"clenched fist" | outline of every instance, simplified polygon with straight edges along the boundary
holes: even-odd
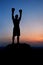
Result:
[[[22,9],[20,9],[19,12],[22,13]]]
[[[16,11],[15,10],[15,8],[12,8],[12,12]]]

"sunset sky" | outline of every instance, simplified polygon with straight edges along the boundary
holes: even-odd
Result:
[[[16,8],[15,9],[15,14],[18,14],[19,16],[19,9],[22,9],[23,13],[22,11],[22,18],[20,24],[21,34],[20,39],[20,43],[21,41],[26,42],[32,42],[43,41],[43,0],[0,0],[0,42],[7,42],[12,40],[12,39],[13,25],[11,13],[12,13],[11,10],[12,7]]]

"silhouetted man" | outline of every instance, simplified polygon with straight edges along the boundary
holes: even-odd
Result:
[[[17,43],[19,43],[19,39],[20,33],[20,27],[19,26],[22,14],[22,10],[20,9],[19,11],[20,15],[19,19],[17,13],[14,18],[14,14],[15,8],[12,8],[12,18],[14,26],[13,31],[13,35],[12,42],[14,45],[15,36],[17,36]]]

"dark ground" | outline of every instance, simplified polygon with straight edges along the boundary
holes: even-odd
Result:
[[[10,63],[12,62],[12,60],[14,61],[15,64],[15,61],[13,60],[20,61],[18,62],[18,65],[19,63],[21,64],[21,63],[26,63],[27,60],[27,63],[30,63],[31,64],[31,63],[34,64],[34,63],[37,64],[37,62],[40,63],[41,60],[43,59],[43,48],[31,48],[31,46],[24,43],[23,44],[10,44],[5,47],[2,48],[2,47],[0,48],[0,58],[5,57],[2,60],[5,59],[6,60],[6,57],[8,59],[7,62],[8,62],[9,59]],[[25,62],[24,62],[25,59]],[[11,60],[11,61],[10,60]],[[17,63],[17,62],[16,62]],[[20,62],[21,62],[21,63]]]
[[[19,52],[21,49],[22,53],[23,51],[28,53],[37,54],[43,54],[43,48],[38,48],[34,47],[36,48],[29,46],[31,45],[29,45],[25,43],[20,43],[18,44],[10,44],[5,47],[0,47],[0,52],[13,52],[13,53],[18,50]]]

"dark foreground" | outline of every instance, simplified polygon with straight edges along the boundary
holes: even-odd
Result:
[[[36,64],[36,62],[40,63],[40,62],[43,59],[43,48],[31,48],[31,46],[24,43],[23,44],[10,44],[6,46],[6,47],[0,48],[0,56],[2,58],[2,57],[5,57],[3,59],[8,58],[8,60],[6,61],[11,60],[11,61],[15,59],[16,61],[21,61],[22,62],[23,61],[25,64],[24,59],[25,61],[28,61],[28,64],[29,62],[32,62],[33,65],[35,61],[35,64]],[[11,59],[11,58],[13,58]],[[22,61],[21,60],[22,60]],[[40,60],[40,61],[39,61]],[[11,63],[11,62],[10,62]],[[31,64],[31,63],[30,63]]]
[[[27,44],[23,43],[18,43],[20,44],[10,44],[5,47],[0,47],[0,52],[13,52],[14,53],[16,51],[27,52],[27,53],[36,54],[43,54],[43,48],[34,48]]]

